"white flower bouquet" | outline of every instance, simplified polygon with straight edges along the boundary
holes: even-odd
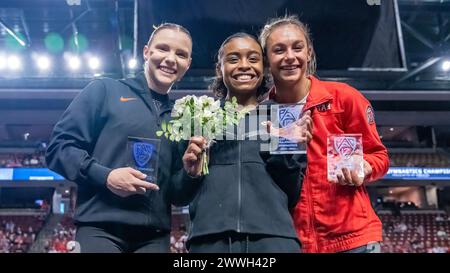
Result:
[[[208,165],[209,160],[207,151],[218,136],[223,136],[225,128],[230,125],[235,125],[239,124],[240,119],[245,116],[246,111],[238,111],[238,105],[235,96],[229,101],[225,102],[224,109],[221,108],[220,101],[207,96],[200,97],[189,95],[175,101],[175,104],[171,114],[172,119],[168,123],[163,122],[161,126],[162,130],[156,132],[157,136],[164,136],[171,141],[189,140],[193,136],[201,136],[205,138],[207,142],[207,148],[203,151],[202,160],[202,174],[209,174]]]

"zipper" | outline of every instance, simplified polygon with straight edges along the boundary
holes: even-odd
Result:
[[[309,179],[307,180],[306,187],[307,191],[306,194],[308,197],[308,201],[310,213],[309,212],[310,218],[310,229],[313,235],[314,247],[313,251],[316,252],[318,251],[318,243],[317,236],[315,228],[315,221],[313,205],[312,190],[311,183]],[[308,177],[309,175],[309,170],[306,176]]]
[[[170,112],[172,110],[168,109],[159,113],[158,108],[154,99],[150,96],[151,101],[152,99],[153,109],[150,106],[150,111],[154,110],[155,112],[154,118],[155,117],[156,119],[158,129],[159,128],[161,128],[162,118],[166,112]],[[148,203],[150,208],[149,208],[151,213],[149,213],[148,218],[148,225],[150,226],[152,223],[152,214],[154,214],[153,206],[152,204],[153,200],[155,197],[155,193],[154,191],[150,191],[150,193],[148,196]],[[160,219],[159,218],[161,224],[162,226],[162,223]]]
[[[172,111],[169,109],[167,110],[166,110],[162,112],[158,115],[159,114],[155,115],[157,120],[157,124],[159,128],[160,127],[162,118],[163,117],[165,113],[170,112]]]
[[[159,115],[158,113],[154,116],[156,116],[157,122],[157,126],[160,127],[162,122],[161,121],[161,117],[162,117],[164,113],[160,113]]]
[[[318,240],[315,228],[315,218],[314,213],[312,191],[312,187],[310,179],[307,179],[306,187],[307,191],[306,193],[308,200],[309,208],[310,228],[313,238],[313,251],[316,252],[318,251]],[[303,109],[302,112],[305,112],[315,107],[324,103],[332,100],[332,96],[324,98],[318,102],[308,106]],[[309,170],[307,167],[307,173],[304,177],[309,177]]]
[[[238,139],[237,144],[238,142],[238,212],[237,227],[237,231],[238,233],[241,232],[241,225],[240,221],[241,215],[241,143]]]

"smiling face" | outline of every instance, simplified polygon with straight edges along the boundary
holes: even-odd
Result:
[[[160,93],[167,93],[175,82],[181,79],[189,67],[191,62],[192,42],[189,36],[184,32],[173,29],[166,28],[159,31],[155,34],[150,44],[144,47],[144,58],[146,61],[146,70],[149,87],[153,90]]]
[[[269,63],[270,71],[274,79],[275,84],[295,84],[301,81],[302,78],[307,76],[308,63],[311,59],[311,55],[312,51],[308,43],[304,33],[298,26],[291,24],[286,24],[278,27],[270,34],[267,40],[267,56]]]
[[[228,90],[230,96],[252,95],[256,96],[257,90],[261,84],[263,79],[263,57],[261,48],[255,40],[249,37],[237,37],[230,40],[223,48],[222,57],[220,61],[220,67],[217,72],[221,74],[225,85]]]

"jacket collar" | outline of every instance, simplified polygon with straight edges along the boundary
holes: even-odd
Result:
[[[329,90],[327,90],[320,80],[313,76],[309,76],[311,83],[310,91],[305,105],[304,110],[305,111],[311,108],[324,103],[333,99],[333,95],[331,94]]]
[[[140,93],[145,93],[150,91],[148,87],[148,85],[145,78],[144,72],[140,72],[139,74],[134,77],[122,79],[120,81],[131,88],[134,91]]]
[[[332,95],[324,86],[319,79],[318,79],[314,76],[311,75],[307,77],[311,80],[311,84],[310,91],[307,98],[306,104],[303,111],[305,111],[311,108],[326,102],[332,100],[333,96]],[[275,100],[276,89],[274,85],[269,91],[269,97],[268,102],[271,102]]]
[[[139,74],[134,77],[119,80],[122,81],[121,82],[130,87],[130,89],[142,98],[146,104],[151,110],[156,111],[153,101],[150,99],[154,99],[162,102],[161,108],[159,114],[169,111],[171,111],[173,104],[170,100],[168,94],[163,95],[156,92],[150,89],[146,80],[144,72],[140,72]]]

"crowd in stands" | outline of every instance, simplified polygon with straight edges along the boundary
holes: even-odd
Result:
[[[188,236],[188,232],[185,226],[189,224],[189,215],[186,213],[172,213],[172,228],[170,242],[170,253],[186,253],[188,252],[186,248],[186,243]]]
[[[390,166],[409,167],[450,167],[450,158],[446,155],[442,153],[428,153],[390,153]],[[11,154],[10,153],[4,154],[0,153],[0,168],[37,167],[45,167],[45,155],[43,151],[37,151],[32,154],[19,153]]]
[[[36,238],[37,234],[42,227],[44,223],[46,217],[42,215],[43,216],[0,216],[0,253],[25,253],[29,248]]]
[[[392,214],[391,212],[383,211],[378,213],[383,223],[383,232],[382,253],[450,253],[450,217],[444,212],[403,211],[400,215]],[[34,241],[45,220],[45,216],[0,216],[0,253],[21,253],[26,252]],[[65,253],[70,252],[67,247],[69,242],[74,240],[76,229],[73,223],[73,218],[66,216],[62,220],[55,228],[51,237],[45,244],[45,252],[52,253]],[[187,253],[185,245],[188,235],[185,224],[179,220],[175,220],[175,224],[171,234],[170,245],[170,252],[175,253]]]
[[[73,218],[69,217],[70,216],[65,216],[57,225],[53,231],[51,238],[45,242],[45,252],[50,253],[66,253],[70,252],[68,247],[68,243],[75,240],[75,236],[76,230],[75,226],[73,222]]]
[[[385,214],[378,214],[383,223],[383,233],[382,252],[387,253],[450,253],[450,217],[446,214],[442,212],[430,212],[426,213],[418,211],[411,211],[407,212],[402,212],[401,215],[394,215],[389,213]]]
[[[447,155],[440,153],[390,153],[390,166],[409,167],[450,167],[450,159]],[[0,168],[20,168],[25,167],[35,168],[46,167],[44,151],[38,151],[32,154],[17,153],[15,154],[0,154]]]
[[[450,167],[450,159],[445,155],[441,153],[390,153],[390,166],[407,167],[434,167],[438,168],[440,167],[444,168],[446,167]]]
[[[25,154],[21,153],[13,154],[0,154],[0,168],[42,168],[46,167],[45,161],[45,157],[44,152],[36,152],[32,154]]]
[[[62,219],[62,221],[56,225],[58,226],[54,229],[52,237],[45,243],[45,252],[50,253],[66,253],[70,252],[68,249],[68,243],[75,240],[76,227],[73,222],[73,218],[67,216]],[[170,244],[170,253],[188,253],[185,246],[188,235],[185,225],[182,221],[185,220],[175,216],[174,221],[173,229],[171,233]]]
[[[171,234],[170,243],[170,252],[173,253],[186,253],[188,252],[186,248],[186,243],[188,236],[188,234],[184,225],[183,225],[177,230],[172,230]]]

